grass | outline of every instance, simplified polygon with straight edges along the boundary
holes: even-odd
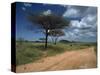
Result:
[[[94,46],[92,44],[80,43],[70,43],[66,44],[62,43],[57,43],[57,45],[54,45],[50,43],[48,43],[48,47],[45,51],[44,47],[44,43],[39,43],[25,42],[21,42],[23,43],[16,42],[16,65],[20,65],[29,63],[37,60],[43,57],[56,55],[57,54],[62,53],[66,51],[77,50],[85,48],[92,46]]]
[[[96,54],[97,57],[97,44],[94,44],[94,50]]]

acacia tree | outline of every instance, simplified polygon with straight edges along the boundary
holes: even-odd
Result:
[[[58,29],[53,29],[55,30],[50,30],[49,35],[50,37],[51,35],[52,41],[56,46],[56,44],[57,42],[59,37],[66,35],[65,34],[62,30]]]
[[[43,14],[36,14],[32,13],[28,15],[28,20],[34,24],[32,25],[37,25],[42,29],[45,31],[45,48],[47,48],[48,39],[49,31],[55,29],[62,29],[67,26],[69,26],[69,21],[65,19],[61,16],[56,15],[52,14],[45,15]]]

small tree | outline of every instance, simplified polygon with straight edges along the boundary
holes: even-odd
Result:
[[[58,16],[53,14],[50,14],[46,15],[42,13],[43,14],[39,13],[41,14],[36,14],[32,13],[28,15],[28,20],[34,24],[32,25],[38,25],[39,27],[45,31],[45,48],[47,48],[48,39],[49,31],[55,29],[62,29],[67,26],[69,26],[69,21],[64,19],[62,16]]]
[[[50,36],[51,36],[53,43],[56,45],[57,42],[59,37],[60,37],[65,35],[63,31],[59,29],[54,29],[56,30],[50,30],[49,35]]]

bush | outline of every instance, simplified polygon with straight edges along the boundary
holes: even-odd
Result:
[[[17,51],[16,56],[16,64],[19,65],[29,63],[38,59],[41,58],[42,54],[42,52],[38,50],[32,49],[22,49],[24,50]]]

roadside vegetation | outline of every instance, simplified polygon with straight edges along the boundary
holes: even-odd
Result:
[[[16,65],[20,65],[30,63],[35,61],[44,57],[51,56],[53,56],[57,54],[62,53],[66,51],[78,50],[86,48],[93,46],[97,47],[96,46],[96,44],[86,43],[74,43],[70,42],[72,43],[59,42],[55,45],[51,44],[53,43],[48,43],[48,47],[46,51],[44,48],[44,43],[38,43],[34,42],[36,43],[32,42],[24,41],[19,42],[21,41],[16,41]],[[95,50],[96,52],[96,49]]]

